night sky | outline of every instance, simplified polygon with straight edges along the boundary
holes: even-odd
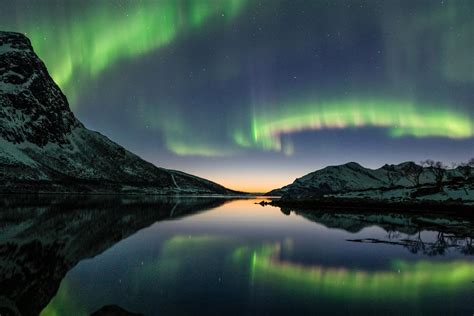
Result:
[[[474,155],[474,0],[344,1],[208,0],[114,1],[0,1],[0,29],[25,33],[31,40],[36,51],[46,64],[53,78],[65,92],[76,115],[87,127],[99,131],[125,147],[159,166],[181,170],[216,181],[231,188],[249,191],[268,190],[290,183],[297,177],[325,166],[354,161],[375,168],[390,163],[431,158],[447,163],[466,160]]]

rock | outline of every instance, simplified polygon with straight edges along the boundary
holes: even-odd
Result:
[[[134,313],[127,311],[124,309],[116,305],[106,305],[90,315],[93,316],[142,316],[143,314],[138,313]]]

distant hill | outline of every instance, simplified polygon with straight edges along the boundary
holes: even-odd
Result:
[[[0,32],[0,192],[83,192],[106,193],[200,194],[229,194],[236,193],[210,181],[181,172],[157,167],[134,154],[97,132],[89,130],[75,117],[69,107],[67,99],[49,75],[45,66],[35,53],[28,38],[21,34],[9,32]]]
[[[292,184],[271,191],[266,195],[278,195],[285,199],[319,199],[327,197],[333,198],[387,200],[394,201],[421,200],[438,201],[457,200],[465,202],[474,202],[474,169],[470,167],[458,167],[454,169],[444,169],[433,166],[423,167],[411,162],[406,162],[396,165],[385,165],[378,169],[368,169],[354,162],[341,165],[328,167],[308,174],[295,180]]]

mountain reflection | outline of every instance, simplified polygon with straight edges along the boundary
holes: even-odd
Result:
[[[292,212],[311,221],[333,229],[341,229],[351,233],[357,233],[366,228],[374,226],[384,229],[387,233],[386,238],[368,238],[346,239],[351,242],[384,244],[404,247],[412,253],[420,253],[431,256],[443,256],[448,249],[467,255],[474,255],[474,246],[473,242],[474,232],[474,222],[471,218],[461,217],[439,217],[435,215],[398,213],[385,213],[353,211],[313,211],[282,208],[282,213],[288,215]],[[435,232],[428,237],[424,237],[424,232]]]
[[[292,242],[243,243],[240,239],[221,235],[176,235],[164,242],[163,248],[157,258],[131,268],[122,282],[130,284],[127,293],[136,291],[133,295],[144,300],[140,303],[147,308],[154,303],[161,307],[165,314],[194,314],[199,307],[199,314],[256,314],[254,310],[264,311],[271,310],[273,314],[289,314],[293,305],[304,314],[310,314],[316,301],[319,309],[326,312],[334,310],[334,306],[348,301],[360,312],[365,311],[368,303],[375,310],[388,307],[395,308],[400,301],[412,308],[438,295],[454,295],[469,291],[474,270],[474,263],[468,260],[436,261],[422,260],[408,261],[399,259],[391,261],[388,266],[370,269],[332,265],[302,263],[285,257],[284,253],[292,252]],[[65,305],[73,305],[74,297],[68,297],[69,293],[67,286],[62,286],[59,294],[41,315],[53,315]],[[82,307],[74,307],[74,315],[87,315],[87,311]],[[251,313],[245,308],[252,305]],[[211,300],[216,303],[206,304]]]
[[[262,208],[253,201],[232,201],[223,198],[99,196],[53,197],[14,196],[1,198],[0,225],[0,315],[87,315],[109,304],[117,304],[126,309],[146,315],[165,314],[203,314],[314,314],[315,305],[323,314],[346,314],[346,310],[337,309],[344,303],[355,313],[383,312],[401,309],[410,310],[416,307],[425,312],[449,313],[452,305],[466,308],[465,294],[471,289],[474,265],[469,255],[473,254],[472,238],[474,226],[470,219],[352,211],[307,211],[283,209],[281,214],[277,208]],[[450,304],[444,304],[435,297],[444,297]],[[153,223],[182,217],[182,220]]]
[[[3,196],[0,203],[0,315],[38,315],[56,293],[65,274],[81,260],[98,255],[119,241],[148,226],[157,221],[180,217],[219,206],[229,200],[210,198],[175,198],[98,196],[94,197],[86,196],[66,197],[43,196],[39,198],[32,196]]]

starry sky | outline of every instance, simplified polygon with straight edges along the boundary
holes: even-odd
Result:
[[[66,94],[76,115],[86,126],[103,134],[156,165],[184,171],[213,180],[231,188],[248,191],[266,191],[292,182],[295,178],[325,166],[354,161],[373,168],[409,160],[418,161],[429,158],[449,163],[468,160],[474,153],[474,0],[389,1],[365,0],[167,0],[145,1],[22,1],[0,0],[0,29],[25,33],[31,39],[36,52],[44,61],[53,78]]]

